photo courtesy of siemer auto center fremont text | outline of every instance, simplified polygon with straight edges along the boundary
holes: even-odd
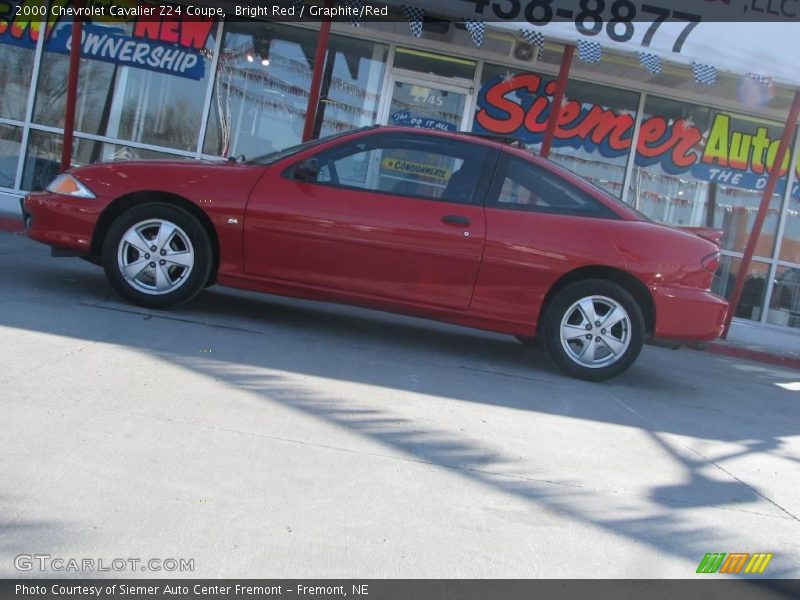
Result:
[[[0,598],[265,599],[366,597],[378,600],[653,598],[787,599],[800,597],[800,5],[793,0],[0,0]]]

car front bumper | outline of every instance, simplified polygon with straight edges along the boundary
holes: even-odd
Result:
[[[101,208],[96,200],[75,198],[56,194],[42,192],[29,194],[20,201],[26,235],[36,241],[80,255],[88,255],[91,251],[91,239]]]
[[[719,337],[722,332],[729,305],[724,299],[708,291],[656,286],[652,291],[655,304],[656,320],[654,339],[698,342],[703,341],[710,341]]]

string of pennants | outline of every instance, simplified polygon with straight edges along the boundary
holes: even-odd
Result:
[[[292,103],[259,96],[254,91],[230,80],[221,80],[221,89],[227,100],[234,98],[240,101],[247,101],[249,105],[254,106],[258,112],[268,112],[285,117],[304,119],[306,114],[306,102],[296,102]],[[365,112],[339,102],[333,102],[334,108],[339,109],[340,114],[333,114],[326,112],[326,125],[335,131],[348,131],[354,128],[352,117],[357,111],[362,123],[374,122],[375,115],[374,111],[365,115],[359,113]],[[343,118],[341,113],[348,115]]]
[[[603,49],[599,43],[588,40],[579,40],[576,45],[578,58],[585,63],[591,65],[599,63],[602,59]],[[401,5],[404,16],[408,22],[410,33],[414,38],[422,37],[425,10],[416,6],[408,5]],[[691,65],[695,82],[702,85],[713,86],[717,84],[717,71],[714,66],[695,62]],[[539,60],[543,54],[545,37],[540,31],[528,28],[521,28],[517,31],[524,41],[535,48],[534,59]],[[476,47],[481,48],[484,44],[486,37],[486,22],[465,18],[463,25],[471,37]],[[645,70],[654,75],[661,74],[663,63],[662,57],[652,52],[640,51],[638,55],[639,63]],[[359,14],[365,0],[342,0],[346,6],[353,9],[355,16],[351,17],[351,24],[356,27],[360,26]],[[768,87],[773,86],[772,77],[748,72],[747,77],[756,84]],[[291,6],[300,7],[306,0],[290,0]]]
[[[308,93],[303,87],[279,80],[277,73],[282,73],[294,79],[301,78],[308,80],[313,76],[310,67],[302,61],[279,55],[272,56],[269,70],[254,69],[241,64],[245,51],[240,49],[233,52],[221,55],[219,68],[248,80],[255,85],[260,85],[294,95],[297,91],[301,92],[307,97]],[[355,97],[360,102],[376,103],[380,98],[379,94],[369,92],[361,86],[352,84],[336,76],[332,76],[330,82],[330,89]]]

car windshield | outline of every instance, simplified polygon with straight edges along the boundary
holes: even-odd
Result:
[[[369,126],[336,134],[322,138],[312,140],[274,152],[259,156],[246,161],[249,164],[270,165],[292,155],[321,144],[353,133],[359,131],[373,128],[375,126]]]

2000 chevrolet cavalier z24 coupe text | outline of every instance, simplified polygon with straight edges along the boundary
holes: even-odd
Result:
[[[150,161],[91,164],[58,176],[44,192],[30,194],[22,201],[27,234],[35,240],[100,263],[114,289],[131,302],[150,308],[165,308],[186,302],[212,283],[277,294],[360,305],[487,329],[529,339],[539,335],[553,361],[568,373],[589,380],[609,379],[627,369],[636,359],[645,340],[704,341],[719,336],[728,304],[709,291],[720,254],[707,233],[682,231],[648,221],[636,211],[564,169],[503,141],[471,135],[389,127],[371,127],[319,140],[242,162]]]

